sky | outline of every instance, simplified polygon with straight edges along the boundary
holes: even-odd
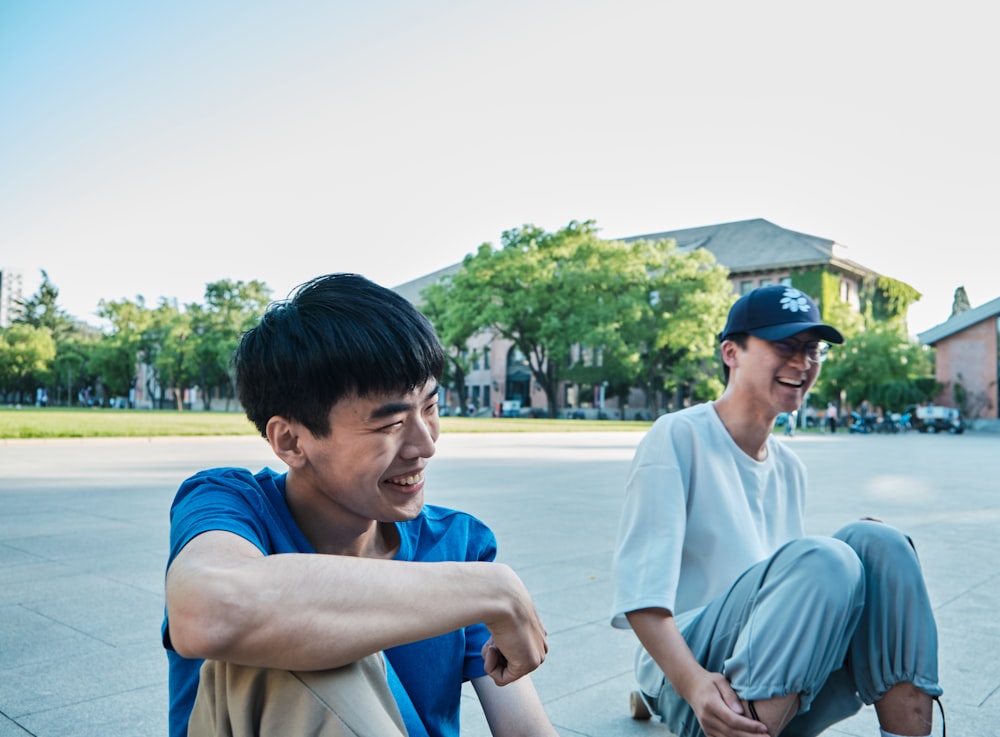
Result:
[[[756,218],[842,244],[849,259],[915,287],[924,297],[910,309],[910,331],[916,334],[948,319],[956,287],[964,286],[973,307],[1000,297],[1000,252],[990,238],[1000,192],[1000,111],[996,92],[1000,55],[986,3],[958,0],[945,4],[885,2],[542,0],[477,3],[466,0],[232,1],[0,0],[0,267],[22,271],[30,295],[46,271],[66,312],[96,325],[99,300],[203,302],[205,285],[221,279],[260,280],[279,298],[317,274],[352,270],[390,287],[458,262],[485,241],[499,245],[502,232],[528,224],[555,231],[573,220],[594,220],[604,237],[614,238]]]

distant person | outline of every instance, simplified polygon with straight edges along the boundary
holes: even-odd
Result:
[[[288,472],[217,468],[201,472],[183,482],[172,506],[163,642],[169,655],[170,737],[283,735],[287,736],[457,737],[463,681],[471,680],[494,736],[556,736],[528,675],[546,657],[546,634],[524,585],[509,567],[493,562],[497,544],[491,530],[469,514],[424,504],[425,473],[439,434],[438,400],[444,353],[427,320],[399,295],[354,274],[333,274],[308,281],[288,300],[271,306],[256,327],[244,334],[235,356],[236,387],[242,406]]]
[[[825,412],[827,428],[830,433],[835,433],[837,428],[838,420],[838,410],[836,404],[832,402],[829,402]]]
[[[816,380],[829,343],[844,342],[838,330],[822,322],[812,299],[792,287],[775,286],[754,289],[734,303],[719,341],[727,387],[720,399],[660,417],[639,445],[629,473],[613,569],[612,625],[633,630],[640,641],[635,670],[639,690],[633,694],[633,715],[657,714],[678,737],[757,735],[810,737],[874,702],[883,735],[930,735],[933,699],[939,696],[936,626],[918,559],[906,535],[872,519],[850,523],[831,537],[804,537],[805,467],[785,443],[776,441],[772,433],[776,415],[797,409]]]
[[[784,428],[784,435],[789,437],[794,436],[797,424],[798,411],[796,410],[787,414],[786,422]]]

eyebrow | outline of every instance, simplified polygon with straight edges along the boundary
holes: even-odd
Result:
[[[393,415],[407,412],[415,409],[416,405],[410,402],[391,401],[377,407],[370,413],[370,419],[374,420],[383,419]],[[425,403],[435,396],[439,391],[439,385],[435,383],[431,390],[427,392],[420,404]]]

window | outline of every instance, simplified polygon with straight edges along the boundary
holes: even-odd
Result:
[[[753,288],[753,280],[741,280],[739,288],[740,294],[743,295],[749,293]]]

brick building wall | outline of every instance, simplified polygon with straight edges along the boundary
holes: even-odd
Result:
[[[947,406],[957,406],[966,405],[964,409],[970,418],[998,419],[998,411],[998,317],[992,316],[942,339],[936,343],[936,378],[944,387],[935,402]],[[964,388],[965,402],[955,392],[956,384]]]

